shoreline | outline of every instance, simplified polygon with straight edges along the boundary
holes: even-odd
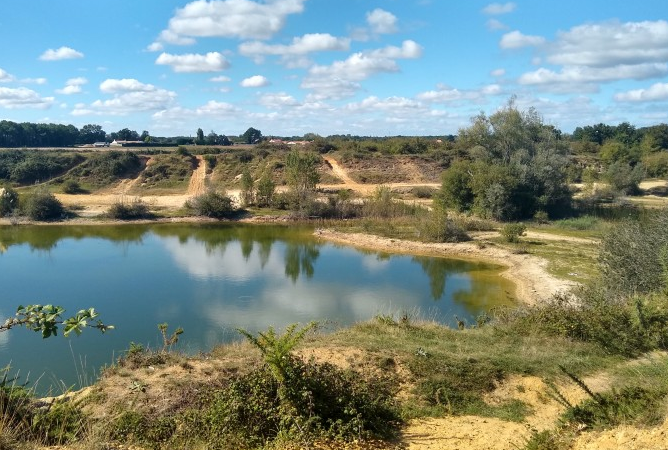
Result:
[[[499,274],[515,285],[515,295],[520,303],[533,305],[550,298],[555,294],[567,292],[578,284],[572,281],[560,279],[548,273],[546,269],[547,260],[528,254],[517,254],[492,244],[479,245],[473,242],[453,243],[428,243],[389,238],[363,233],[349,233],[326,229],[316,229],[313,234],[315,238],[333,243],[371,250],[391,253],[455,258],[493,263],[505,267]],[[219,223],[284,224],[290,221],[287,217],[275,216],[253,216],[236,219],[222,220],[204,217],[184,216],[180,217],[148,219],[129,221],[106,219],[96,219],[81,217],[61,221],[47,222],[37,222],[26,220],[15,222],[6,218],[0,218],[0,226],[24,226],[28,225],[45,226],[106,226],[160,224],[171,223]]]
[[[523,304],[534,305],[548,299],[558,293],[566,293],[578,284],[568,280],[559,279],[546,271],[547,260],[528,254],[516,254],[506,249],[489,245],[482,247],[470,242],[458,243],[427,243],[388,238],[362,233],[347,233],[326,229],[319,229],[314,232],[315,237],[325,241],[361,248],[392,253],[457,258],[488,262],[500,265],[506,268],[499,274],[514,284],[516,288],[516,298]]]

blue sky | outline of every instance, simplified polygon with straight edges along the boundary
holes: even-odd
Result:
[[[0,120],[101,125],[108,132],[128,128],[158,136],[194,135],[197,129],[235,136],[253,125],[267,135],[337,134],[382,135],[431,135],[454,134],[480,111],[492,113],[514,95],[519,108],[535,107],[547,122],[569,133],[578,125],[629,121],[639,127],[668,121],[668,3],[664,0],[529,0],[497,3],[473,0],[178,0],[31,0],[27,1],[3,0],[0,29]]]

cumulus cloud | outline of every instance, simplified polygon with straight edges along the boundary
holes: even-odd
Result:
[[[172,44],[185,45],[193,43],[195,37],[216,37],[250,39],[268,39],[283,28],[287,17],[292,14],[302,13],[305,0],[273,0],[261,3],[248,0],[198,0],[187,4],[184,8],[179,8],[169,22],[168,28],[159,35],[158,41]]]
[[[112,94],[113,98],[106,100],[97,100],[89,105],[77,104],[72,112],[75,116],[108,114],[115,115],[125,115],[139,111],[153,111],[162,110],[171,107],[176,98],[176,93],[148,84],[142,83],[135,79],[107,79],[100,84],[100,91],[107,94]]]
[[[259,63],[265,55],[281,56],[283,62],[294,65],[295,60],[299,61],[299,57],[315,52],[330,51],[344,51],[350,49],[350,39],[346,38],[340,38],[324,33],[315,33],[293,38],[292,43],[288,45],[282,45],[278,44],[272,45],[258,41],[254,41],[242,43],[239,47],[239,53],[246,56],[255,58]]]
[[[0,107],[10,109],[21,108],[25,108],[48,109],[54,102],[54,97],[42,97],[35,91],[22,87],[14,89],[12,88],[0,87]]]
[[[241,81],[240,86],[247,88],[256,88],[268,86],[270,84],[268,79],[261,75],[256,75],[245,79]]]
[[[393,112],[406,111],[408,110],[414,112],[418,109],[424,108],[421,102],[407,98],[398,96],[394,96],[383,99],[381,99],[375,96],[370,96],[359,102],[347,104],[346,109],[354,112],[377,111],[388,111]]]
[[[155,92],[157,89],[154,85],[142,83],[135,79],[107,79],[100,84],[100,90],[105,93],[109,93],[140,92]]]
[[[146,47],[146,51],[151,52],[157,52],[162,51],[164,50],[164,46],[162,43],[158,42],[155,42]]]
[[[259,99],[259,103],[264,106],[268,108],[278,108],[299,106],[300,104],[294,97],[284,92],[277,93],[273,93],[264,95]]]
[[[509,13],[514,11],[517,7],[516,3],[512,2],[508,2],[506,3],[492,3],[483,8],[483,13],[489,15],[500,15]]]
[[[373,33],[378,34],[391,34],[397,32],[397,18],[394,14],[379,8],[377,8],[372,11],[367,13],[366,18],[367,22]]]
[[[496,31],[507,30],[508,26],[496,19],[489,19],[486,24],[487,28],[491,31]]]
[[[84,54],[69,47],[64,46],[55,50],[51,49],[46,50],[39,58],[40,60],[47,61],[55,61],[62,60],[83,58]]]
[[[581,25],[560,33],[553,42],[546,43],[539,48],[545,54],[541,59],[562,68],[556,69],[541,68],[524,74],[518,79],[519,84],[536,86],[550,92],[597,92],[600,84],[630,79],[639,80],[662,77],[668,75],[668,22],[663,20],[657,21],[631,22],[622,23],[614,21]],[[621,93],[619,98],[625,99],[629,93]]]
[[[40,77],[36,78],[25,78],[20,80],[21,83],[43,85],[47,83],[47,79],[43,77]]]
[[[535,71],[523,74],[518,80],[520,84],[529,85],[562,84],[567,83],[574,84],[607,82],[628,79],[641,80],[668,75],[668,64],[640,64],[638,65],[621,65],[613,67],[603,68],[597,68],[570,66],[564,67],[561,71],[557,72],[548,69],[542,68]]]
[[[494,77],[501,77],[505,75],[506,74],[506,70],[502,68],[501,68],[491,71],[490,74]]]
[[[609,67],[619,65],[639,64],[651,62],[666,62],[668,58],[668,22],[664,20],[655,21],[633,22],[621,23],[617,21],[577,26],[566,32],[560,33],[556,41],[549,51],[548,60],[551,64],[566,65],[581,65],[593,67]]]
[[[503,94],[501,87],[497,84],[490,84],[476,90],[460,90],[456,88],[452,88],[447,86],[441,86],[436,90],[434,90],[423,92],[417,95],[418,99],[426,102],[443,104],[461,101],[470,101],[481,102],[487,98],[485,97],[499,95]]]
[[[384,48],[366,52],[355,53],[343,61],[336,61],[330,65],[325,66],[317,65],[310,68],[307,75],[301,83],[301,88],[313,90],[312,98],[318,100],[328,98],[344,98],[353,95],[361,86],[359,82],[379,73],[390,73],[399,72],[399,67],[395,59],[410,59],[419,58],[422,54],[422,47],[413,41],[408,40],[403,42],[402,47],[389,46]]]
[[[503,35],[499,44],[502,49],[515,49],[525,47],[536,46],[540,46],[546,42],[545,38],[538,36],[525,35],[519,31],[515,30],[515,31],[510,32]]]
[[[614,97],[615,100],[621,102],[642,102],[661,101],[668,100],[668,83],[656,83],[646,89],[631,90],[623,93],[616,94]]]
[[[192,54],[174,55],[166,53],[160,54],[155,63],[159,65],[167,65],[171,66],[173,71],[179,73],[217,72],[227,69],[230,65],[225,56],[218,52],[210,52],[204,55],[202,54]]]
[[[2,69],[0,69],[0,82],[11,82],[15,80],[15,77],[4,70]]]
[[[89,82],[85,77],[78,77],[76,78],[72,78],[66,81],[64,88],[55,90],[58,94],[69,95],[80,93],[82,92],[82,86]]]

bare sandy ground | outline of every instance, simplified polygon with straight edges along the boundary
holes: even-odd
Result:
[[[446,243],[426,243],[386,238],[372,235],[357,233],[346,233],[321,229],[314,232],[318,238],[329,241],[352,246],[395,253],[416,254],[483,260],[503,265],[508,268],[501,274],[516,285],[516,296],[522,301],[528,304],[533,304],[547,299],[556,293],[569,291],[576,284],[570,281],[559,279],[553,276],[546,271],[547,260],[528,254],[515,254],[505,249],[494,246],[484,246],[469,242],[452,244]]]

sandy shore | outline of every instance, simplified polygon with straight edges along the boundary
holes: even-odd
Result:
[[[527,304],[535,304],[550,298],[556,293],[569,291],[576,283],[554,277],[546,271],[547,260],[528,254],[517,254],[505,249],[488,245],[484,246],[469,242],[452,244],[448,243],[426,243],[380,237],[373,235],[357,233],[347,233],[323,229],[319,229],[313,234],[320,239],[346,245],[392,253],[413,254],[482,260],[502,265],[508,268],[501,275],[515,284],[517,298]]]

